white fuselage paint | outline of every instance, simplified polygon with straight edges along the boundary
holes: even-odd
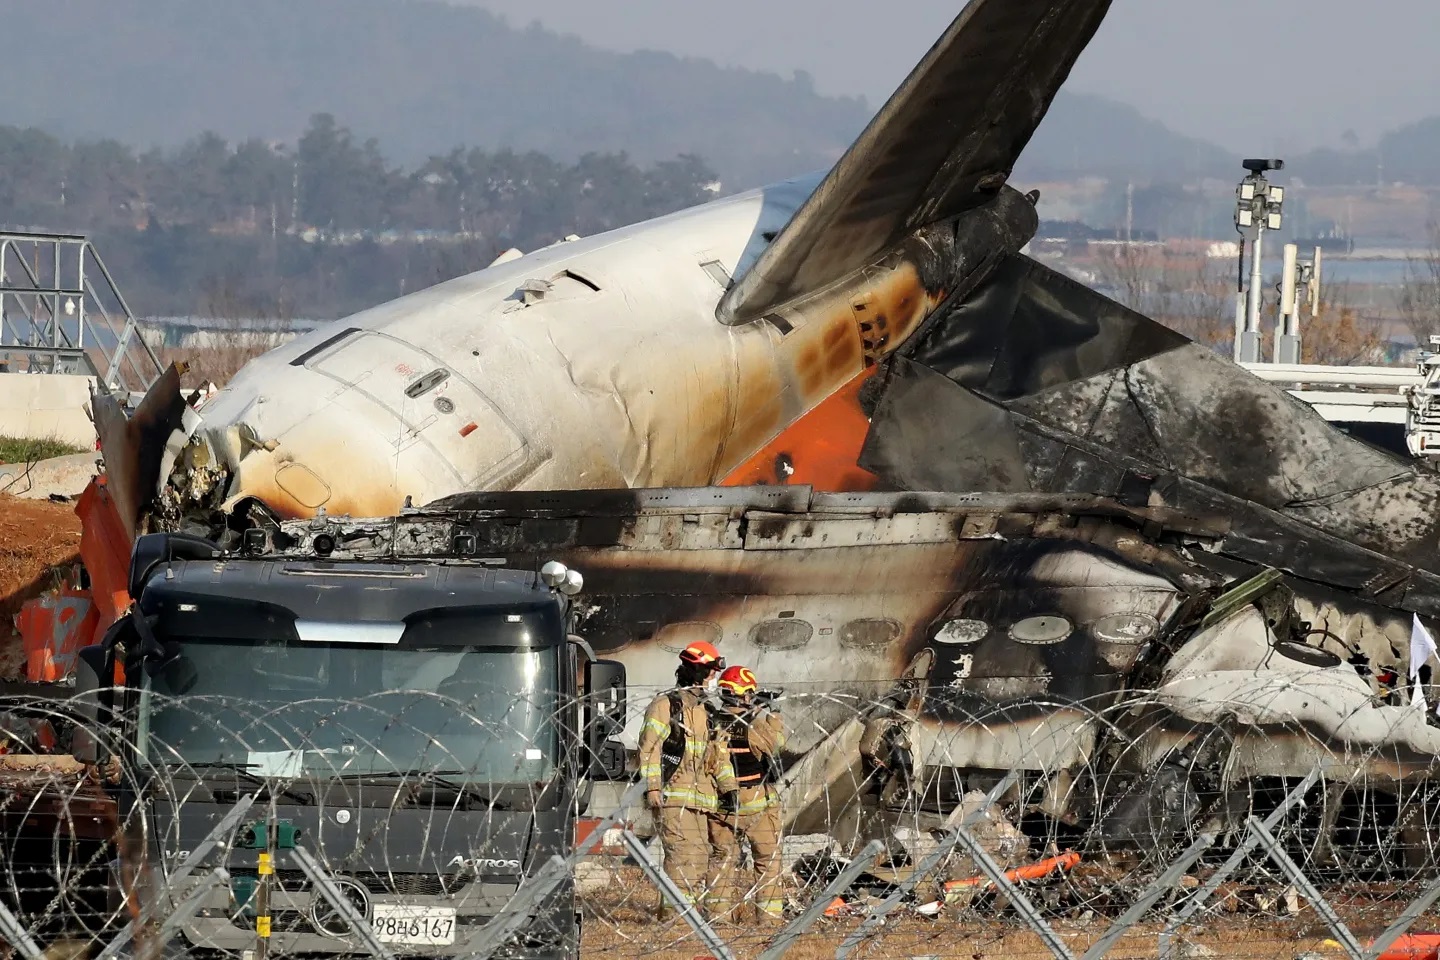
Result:
[[[229,497],[257,496],[285,514],[305,515],[321,505],[333,514],[372,515],[394,512],[408,495],[416,505],[457,492],[480,489],[556,489],[702,485],[715,481],[775,433],[768,425],[759,435],[736,424],[757,412],[780,427],[802,413],[807,400],[792,354],[807,342],[803,316],[787,336],[770,322],[727,328],[713,314],[724,289],[706,263],[718,263],[728,277],[746,268],[816,186],[818,175],[737,196],[594,237],[561,243],[381,305],[313,331],[252,361],[205,407],[200,433],[232,475]],[[434,371],[444,371],[445,382],[412,398],[405,389]],[[528,305],[521,291],[528,281],[544,281],[551,288]],[[811,380],[803,387],[828,393],[840,384]],[[358,331],[315,351],[349,327]]]

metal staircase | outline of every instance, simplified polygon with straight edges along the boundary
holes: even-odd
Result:
[[[0,371],[15,373],[64,373],[92,376],[113,393],[142,394],[163,371],[162,363],[142,336],[140,326],[92,243],[85,236],[50,233],[0,232]]]

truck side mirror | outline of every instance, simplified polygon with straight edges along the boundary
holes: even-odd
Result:
[[[597,779],[617,780],[625,776],[625,750],[619,742],[613,739],[624,727],[626,708],[626,672],[623,664],[610,660],[595,660],[585,662],[586,717],[585,722],[587,751],[590,756],[590,776]]]

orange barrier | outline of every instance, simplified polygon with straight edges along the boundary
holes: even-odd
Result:
[[[22,637],[26,659],[26,679],[38,682],[59,682],[70,676],[74,670],[76,655],[81,648],[92,643],[99,617],[88,591],[66,588],[25,603],[16,619],[16,625]]]
[[[1054,874],[1070,870],[1081,861],[1080,855],[1068,850],[1062,855],[1006,871],[1004,875],[1006,879],[1012,882],[1043,879]],[[984,877],[975,877],[959,880],[946,882],[943,887],[946,897],[977,887],[989,887],[990,881]]]
[[[76,512],[82,521],[81,558],[90,579],[92,597],[99,614],[99,627],[92,642],[98,642],[103,636],[104,631],[129,609],[131,601],[128,591],[128,574],[132,543],[108,490],[103,473],[88,485],[77,503]]]
[[[99,642],[109,628],[131,605],[127,584],[132,541],[121,522],[103,474],[90,482],[79,498],[75,511],[82,523],[80,555],[90,581],[90,590],[66,589],[25,603],[16,621],[26,655],[26,679],[37,682],[56,682],[73,675],[75,654],[82,648]]]
[[[1440,933],[1429,933],[1403,934],[1379,956],[1378,960],[1436,960],[1440,955]]]

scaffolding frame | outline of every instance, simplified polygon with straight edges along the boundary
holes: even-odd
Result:
[[[0,231],[0,368],[7,372],[91,375],[111,392],[143,393],[163,371],[162,363],[142,335],[140,325],[92,242],[84,235],[40,232]]]

